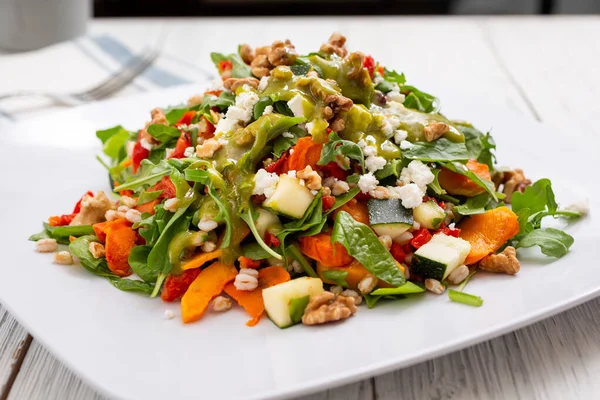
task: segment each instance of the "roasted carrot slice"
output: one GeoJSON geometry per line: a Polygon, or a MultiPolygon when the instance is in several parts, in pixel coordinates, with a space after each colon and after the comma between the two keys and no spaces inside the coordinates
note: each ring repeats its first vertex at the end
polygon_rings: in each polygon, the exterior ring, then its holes
{"type": "Polygon", "coordinates": [[[179,275],[173,275],[169,274],[166,279],[161,294],[161,299],[166,302],[171,302],[176,300],[183,296],[191,284],[196,278],[201,271],[199,268],[184,271],[179,275]]]}
{"type": "MultiPolygon", "coordinates": [[[[479,186],[469,178],[444,168],[442,168],[438,176],[438,179],[441,187],[451,194],[467,196],[471,197],[482,193],[486,190],[479,186]]],[[[471,171],[481,178],[487,180],[491,180],[491,177],[488,166],[471,159],[467,162],[466,167],[471,171]]]]}
{"type": "Polygon", "coordinates": [[[187,270],[194,269],[200,267],[207,262],[220,257],[224,252],[220,249],[215,250],[215,251],[207,253],[202,253],[196,256],[183,264],[181,267],[182,270],[187,270]]]}
{"type": "Polygon", "coordinates": [[[95,233],[95,234],[100,242],[105,243],[106,239],[106,230],[110,222],[107,221],[105,222],[95,224],[92,226],[95,233]]]}
{"type": "Polygon", "coordinates": [[[460,237],[471,244],[471,250],[465,261],[466,265],[474,264],[486,256],[495,252],[505,243],[514,236],[519,233],[518,217],[513,211],[506,207],[500,207],[495,209],[489,210],[482,214],[473,215],[461,222],[458,226],[460,230],[460,237]]]}
{"type": "Polygon", "coordinates": [[[334,246],[331,242],[331,237],[330,233],[320,233],[313,236],[307,236],[299,238],[300,248],[303,254],[328,266],[342,266],[350,263],[353,259],[348,253],[345,247],[337,241],[334,246]]]}
{"type": "Polygon", "coordinates": [[[215,262],[201,271],[183,296],[181,302],[182,318],[184,323],[194,322],[200,319],[205,312],[211,300],[222,292],[226,284],[233,280],[237,274],[236,268],[232,265],[226,265],[219,262],[215,262]]]}
{"type": "Polygon", "coordinates": [[[146,203],[136,206],[136,209],[142,213],[148,213],[153,215],[155,213],[154,208],[157,205],[161,202],[161,199],[156,199],[146,203]]]}
{"type": "Polygon", "coordinates": [[[370,224],[367,206],[364,202],[359,202],[355,197],[333,212],[334,221],[337,215],[341,211],[345,211],[349,213],[356,221],[369,225],[370,224]]]}
{"type": "Polygon", "coordinates": [[[261,290],[290,280],[290,275],[285,269],[279,266],[269,266],[258,271],[258,288],[252,291],[243,291],[237,290],[232,282],[226,285],[224,291],[238,303],[253,318],[246,322],[246,326],[253,326],[257,324],[264,313],[264,303],[261,290]]]}
{"type": "Polygon", "coordinates": [[[115,274],[119,276],[127,276],[131,274],[131,270],[128,261],[131,250],[136,244],[137,238],[137,234],[131,227],[131,223],[124,219],[119,219],[110,222],[105,230],[106,234],[105,242],[106,258],[109,269],[115,274]]]}
{"type": "Polygon", "coordinates": [[[298,171],[303,169],[309,165],[315,170],[318,169],[317,162],[320,160],[323,144],[315,143],[310,136],[305,136],[307,137],[300,138],[297,143],[293,148],[294,150],[288,159],[288,170],[294,170],[298,171]]]}

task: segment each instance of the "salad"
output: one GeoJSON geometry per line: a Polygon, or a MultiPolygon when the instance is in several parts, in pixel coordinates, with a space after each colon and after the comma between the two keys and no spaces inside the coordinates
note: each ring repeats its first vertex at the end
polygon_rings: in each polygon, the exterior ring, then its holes
{"type": "Polygon", "coordinates": [[[494,139],[466,122],[450,120],[441,113],[438,98],[406,83],[405,76],[376,62],[373,57],[345,48],[345,37],[335,32],[316,52],[300,55],[288,39],[255,49],[244,43],[234,54],[210,54],[220,76],[209,90],[179,106],[152,110],[149,123],[134,132],[119,126],[96,132],[105,153],[97,158],[108,171],[113,193],[86,192],[70,214],[51,216],[40,233],[31,236],[39,252],[53,252],[56,264],[77,264],[122,290],[142,293],[169,302],[180,301],[183,322],[199,321],[209,307],[221,313],[236,303],[250,315],[249,327],[259,322],[264,314],[281,329],[300,323],[311,325],[341,320],[354,315],[363,300],[370,309],[380,301],[396,300],[427,291],[440,295],[446,292],[452,301],[480,307],[484,299],[463,289],[475,271],[515,275],[521,269],[516,249],[538,246],[545,255],[558,258],[565,255],[575,240],[568,233],[541,225],[544,217],[577,218],[583,210],[559,209],[549,179],[530,181],[521,170],[497,167],[494,139]]]}

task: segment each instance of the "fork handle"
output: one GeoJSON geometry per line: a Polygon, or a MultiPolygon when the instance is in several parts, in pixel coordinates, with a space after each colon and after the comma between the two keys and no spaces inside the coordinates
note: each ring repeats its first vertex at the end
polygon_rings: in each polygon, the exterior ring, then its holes
{"type": "Polygon", "coordinates": [[[44,97],[52,100],[57,103],[68,106],[75,106],[80,105],[85,102],[79,99],[72,95],[64,94],[57,94],[40,92],[26,91],[15,91],[7,93],[3,94],[0,94],[0,101],[11,98],[22,97],[27,97],[31,96],[44,97]]]}

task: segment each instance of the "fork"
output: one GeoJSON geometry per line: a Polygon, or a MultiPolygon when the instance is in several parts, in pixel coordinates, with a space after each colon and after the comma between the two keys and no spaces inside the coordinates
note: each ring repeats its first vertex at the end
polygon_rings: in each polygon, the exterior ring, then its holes
{"type": "Polygon", "coordinates": [[[51,99],[57,103],[68,106],[73,106],[80,105],[84,103],[103,99],[121,90],[141,74],[155,61],[159,54],[157,50],[151,50],[145,54],[136,56],[126,63],[123,68],[117,71],[96,86],[85,91],[81,92],[66,94],[46,92],[26,91],[17,91],[4,94],[0,94],[0,101],[14,97],[39,96],[51,99]]]}

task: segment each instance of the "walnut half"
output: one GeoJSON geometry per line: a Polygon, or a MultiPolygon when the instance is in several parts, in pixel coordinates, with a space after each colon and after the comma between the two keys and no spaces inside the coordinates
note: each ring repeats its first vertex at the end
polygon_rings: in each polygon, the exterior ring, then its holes
{"type": "Polygon", "coordinates": [[[424,134],[427,142],[431,142],[441,137],[451,130],[448,124],[441,122],[433,122],[424,127],[424,134]]]}
{"type": "Polygon", "coordinates": [[[500,254],[492,254],[482,259],[479,264],[479,268],[484,271],[496,273],[504,273],[514,275],[520,271],[520,263],[516,256],[516,251],[514,247],[508,246],[500,254]]]}
{"type": "Polygon", "coordinates": [[[302,319],[303,324],[309,325],[313,325],[336,321],[348,318],[354,314],[357,310],[354,298],[338,295],[337,297],[334,293],[328,292],[324,292],[312,298],[305,310],[302,319]]]}

